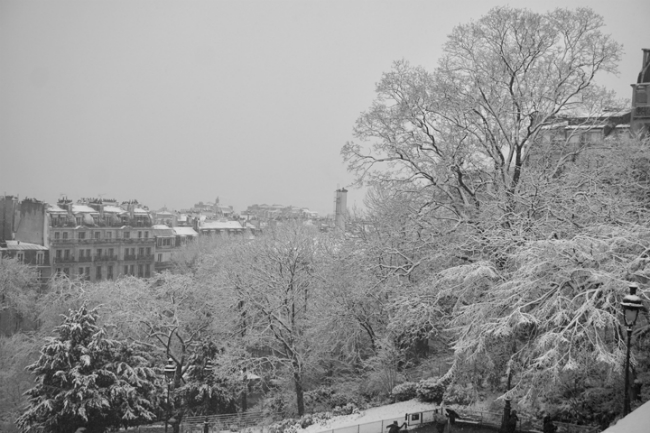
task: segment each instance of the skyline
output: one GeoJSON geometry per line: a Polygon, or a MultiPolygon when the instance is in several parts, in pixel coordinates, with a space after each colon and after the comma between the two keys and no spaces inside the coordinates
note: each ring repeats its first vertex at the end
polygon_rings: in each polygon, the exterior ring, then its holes
{"type": "MultiPolygon", "coordinates": [[[[219,198],[238,212],[253,204],[279,204],[308,208],[322,215],[333,213],[334,190],[352,183],[339,152],[345,142],[351,140],[355,120],[373,103],[375,82],[400,58],[432,70],[442,53],[442,46],[454,26],[480,18],[490,9],[506,2],[468,0],[452,2],[418,1],[306,1],[180,2],[158,1],[123,2],[41,1],[28,2],[0,0],[0,135],[0,193],[55,202],[62,193],[73,199],[103,196],[122,200],[136,199],[153,209],[180,209],[219,198]]],[[[618,77],[603,75],[598,81],[627,100],[641,66],[641,48],[650,48],[646,17],[650,15],[650,3],[643,1],[602,2],[553,0],[543,3],[522,0],[511,6],[541,12],[559,7],[590,7],[605,18],[605,31],[625,46],[618,77]]],[[[362,207],[363,191],[349,188],[348,206],[362,207]]]]}

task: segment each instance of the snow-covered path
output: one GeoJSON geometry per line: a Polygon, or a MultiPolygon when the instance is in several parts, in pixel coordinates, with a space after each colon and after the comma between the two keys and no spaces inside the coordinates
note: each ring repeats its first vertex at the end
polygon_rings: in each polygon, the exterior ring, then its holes
{"type": "Polygon", "coordinates": [[[414,400],[410,400],[389,405],[368,409],[356,414],[335,417],[330,419],[323,423],[314,424],[304,429],[298,430],[298,433],[316,433],[346,427],[359,425],[377,421],[393,419],[404,419],[404,414],[409,413],[434,410],[437,406],[431,403],[425,403],[414,400]]]}

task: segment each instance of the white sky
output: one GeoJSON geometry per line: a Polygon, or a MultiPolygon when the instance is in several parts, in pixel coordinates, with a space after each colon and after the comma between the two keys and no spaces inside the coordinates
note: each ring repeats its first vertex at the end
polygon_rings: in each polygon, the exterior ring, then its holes
{"type": "MultiPolygon", "coordinates": [[[[212,201],[217,197],[241,211],[251,204],[274,203],[306,207],[324,214],[333,211],[334,189],[352,182],[339,154],[360,112],[372,105],[375,84],[395,60],[404,59],[432,70],[441,54],[441,46],[454,26],[481,17],[492,7],[509,3],[489,0],[419,1],[346,0],[258,1],[88,1],[14,1],[0,0],[0,192],[54,202],[63,192],[73,199],[102,196],[122,200],[135,198],[151,207],[186,208],[199,201],[212,201]]],[[[589,6],[606,18],[606,31],[626,47],[618,76],[601,81],[627,99],[641,66],[641,48],[650,48],[650,0],[593,1],[511,1],[514,5],[542,12],[557,7],[589,6]]],[[[362,192],[350,190],[348,205],[362,205],[362,192]]]]}

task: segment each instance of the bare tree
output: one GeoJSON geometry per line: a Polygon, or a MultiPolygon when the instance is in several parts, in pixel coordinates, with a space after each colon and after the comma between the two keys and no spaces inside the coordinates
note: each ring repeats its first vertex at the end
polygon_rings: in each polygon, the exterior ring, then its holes
{"type": "Polygon", "coordinates": [[[315,278],[314,263],[317,247],[317,232],[300,224],[286,224],[249,243],[243,244],[235,247],[226,270],[227,277],[231,288],[236,295],[237,301],[233,306],[240,314],[240,333],[245,343],[262,350],[256,355],[280,364],[290,371],[295,390],[297,409],[301,416],[304,412],[304,373],[313,349],[310,332],[313,328],[310,324],[316,297],[313,291],[315,278]]]}
{"type": "Polygon", "coordinates": [[[444,47],[444,54],[436,71],[430,72],[402,61],[396,62],[393,71],[384,74],[377,86],[377,99],[369,110],[360,116],[353,131],[359,142],[348,142],[341,152],[360,182],[396,185],[401,191],[417,191],[421,197],[423,210],[431,211],[437,218],[460,224],[474,223],[485,202],[501,202],[500,217],[517,211],[512,198],[520,192],[521,180],[531,155],[535,153],[544,127],[557,115],[569,109],[590,109],[607,103],[611,95],[595,86],[594,79],[599,72],[615,72],[622,47],[601,32],[604,20],[589,9],[560,9],[544,14],[501,6],[492,10],[478,21],[456,27],[444,47]]]}

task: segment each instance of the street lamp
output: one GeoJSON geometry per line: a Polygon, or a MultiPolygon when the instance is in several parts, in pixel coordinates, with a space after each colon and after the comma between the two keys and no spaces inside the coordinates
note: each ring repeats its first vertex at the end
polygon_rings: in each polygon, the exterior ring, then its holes
{"type": "Polygon", "coordinates": [[[206,363],[205,361],[204,371],[206,375],[206,376],[212,373],[214,366],[211,360],[209,359],[207,359],[206,363]]]}
{"type": "Polygon", "coordinates": [[[623,309],[624,317],[627,333],[627,345],[625,367],[624,405],[623,412],[623,417],[630,413],[629,380],[629,372],[630,354],[632,330],[638,317],[639,311],[644,310],[644,307],[641,298],[636,293],[638,286],[636,283],[630,283],[629,288],[630,294],[625,296],[621,304],[623,309]]]}
{"type": "MultiPolygon", "coordinates": [[[[214,365],[210,359],[207,359],[203,368],[204,376],[204,380],[206,380],[211,389],[211,385],[210,378],[214,369],[214,365]]],[[[209,407],[211,392],[206,390],[205,401],[206,401],[205,414],[206,416],[209,415],[209,407]]],[[[207,424],[204,424],[204,433],[208,433],[207,430],[207,424]]],[[[205,422],[207,423],[207,417],[205,422]]]]}
{"type": "Polygon", "coordinates": [[[170,356],[167,363],[164,368],[164,373],[166,377],[167,381],[167,416],[165,420],[165,433],[167,433],[168,424],[168,420],[170,417],[171,406],[170,401],[170,391],[171,381],[174,379],[176,371],[176,364],[170,356]]]}

